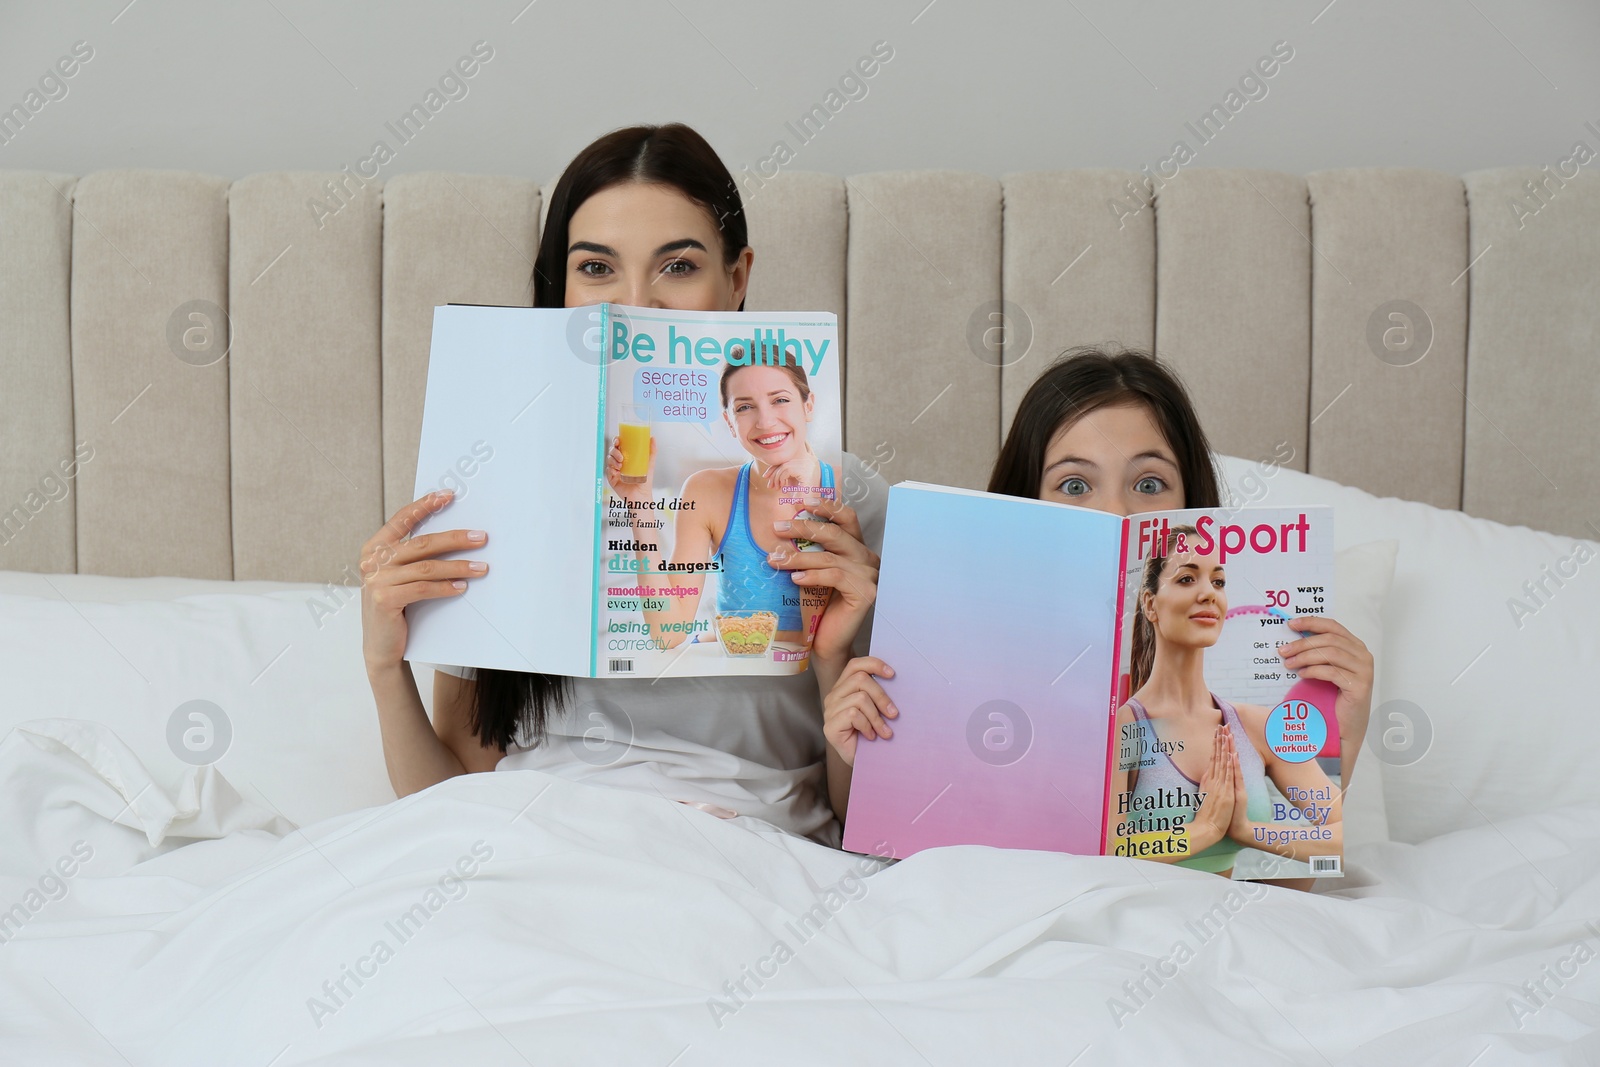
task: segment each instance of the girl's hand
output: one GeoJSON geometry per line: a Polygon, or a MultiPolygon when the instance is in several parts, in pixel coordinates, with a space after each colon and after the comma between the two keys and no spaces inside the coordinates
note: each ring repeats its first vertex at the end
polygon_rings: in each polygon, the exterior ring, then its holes
{"type": "Polygon", "coordinates": [[[1363,743],[1370,714],[1374,675],[1374,659],[1365,644],[1340,623],[1326,616],[1308,615],[1295,618],[1291,627],[1308,632],[1306,636],[1280,646],[1279,653],[1285,666],[1302,677],[1330,682],[1338,688],[1335,707],[1345,768],[1353,768],[1353,758],[1363,743]]]}
{"type": "Polygon", "coordinates": [[[780,538],[807,538],[824,550],[800,552],[785,541],[767,558],[771,567],[789,571],[796,586],[833,589],[833,594],[816,625],[811,654],[821,661],[840,665],[850,658],[852,644],[876,596],[880,558],[864,544],[859,519],[852,507],[810,496],[803,504],[816,520],[778,520],[773,528],[780,538]]]}
{"type": "Polygon", "coordinates": [[[1189,826],[1190,858],[1227,837],[1236,816],[1235,808],[1239,807],[1234,777],[1238,766],[1232,748],[1231,731],[1219,725],[1214,732],[1212,754],[1199,782],[1204,798],[1189,826]]]}
{"type": "MultiPolygon", "coordinates": [[[[620,480],[623,460],[620,435],[612,438],[605,462],[605,475],[608,486],[617,496],[629,501],[639,502],[653,500],[653,479],[656,456],[656,440],[653,433],[650,438],[648,465],[642,482],[629,482],[620,480]]],[[[630,520],[634,517],[634,512],[629,512],[630,520]]]]}
{"type": "Polygon", "coordinates": [[[844,672],[823,701],[825,738],[846,766],[853,767],[858,736],[891,738],[892,732],[884,719],[898,717],[898,711],[877,679],[894,677],[894,670],[881,660],[873,657],[862,657],[849,661],[844,672]]]}
{"type": "Polygon", "coordinates": [[[396,665],[403,661],[408,632],[403,608],[422,599],[457,596],[465,589],[467,580],[484,576],[488,564],[464,559],[439,560],[440,553],[481,548],[488,536],[482,531],[450,530],[409,538],[410,531],[424,518],[444,508],[453,497],[453,490],[431,493],[399,509],[381,529],[363,545],[361,553],[363,653],[369,671],[396,665]]]}

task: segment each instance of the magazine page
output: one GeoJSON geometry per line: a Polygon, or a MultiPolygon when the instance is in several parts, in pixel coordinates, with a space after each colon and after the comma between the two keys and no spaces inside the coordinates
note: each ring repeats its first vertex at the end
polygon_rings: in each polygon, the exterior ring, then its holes
{"type": "Polygon", "coordinates": [[[850,850],[903,857],[933,846],[975,844],[1096,855],[1100,854],[1110,739],[1122,518],[1062,504],[914,483],[899,483],[890,490],[871,651],[896,672],[881,684],[901,713],[891,721],[892,737],[857,741],[843,845],[850,850]]]}
{"type": "Polygon", "coordinates": [[[1127,519],[1122,645],[1106,853],[1140,857],[1243,878],[1342,876],[1342,834],[1339,773],[1340,742],[1332,684],[1303,678],[1285,668],[1277,647],[1300,636],[1294,622],[1309,615],[1334,615],[1332,510],[1326,507],[1183,510],[1137,515],[1127,519]]]}
{"type": "Polygon", "coordinates": [[[807,516],[806,500],[836,500],[842,476],[840,362],[836,317],[830,313],[686,312],[606,304],[597,309],[606,372],[596,511],[596,677],[639,677],[795,673],[807,669],[811,640],[830,591],[806,589],[768,561],[770,551],[816,548],[780,535],[773,524],[807,516]]]}
{"type": "Polygon", "coordinates": [[[590,310],[465,305],[436,307],[413,500],[435,490],[454,490],[453,502],[416,526],[414,536],[451,529],[483,529],[490,535],[483,547],[438,557],[484,560],[490,570],[458,596],[416,602],[407,608],[407,660],[531,672],[581,676],[590,672],[592,641],[595,459],[600,382],[597,364],[575,357],[572,337],[586,329],[590,310]]]}

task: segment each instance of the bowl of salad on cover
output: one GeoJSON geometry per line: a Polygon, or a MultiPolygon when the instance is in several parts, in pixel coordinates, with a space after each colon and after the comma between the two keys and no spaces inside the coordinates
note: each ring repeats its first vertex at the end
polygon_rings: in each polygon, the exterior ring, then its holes
{"type": "Polygon", "coordinates": [[[721,611],[714,616],[716,634],[725,654],[732,657],[745,657],[762,656],[767,654],[776,631],[778,620],[776,613],[765,610],[721,611]]]}

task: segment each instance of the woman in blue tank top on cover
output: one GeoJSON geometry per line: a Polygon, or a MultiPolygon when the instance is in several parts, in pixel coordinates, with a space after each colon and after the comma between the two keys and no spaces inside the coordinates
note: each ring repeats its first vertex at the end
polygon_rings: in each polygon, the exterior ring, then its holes
{"type": "MultiPolygon", "coordinates": [[[[836,498],[834,469],[814,454],[806,437],[817,401],[798,356],[770,351],[756,354],[748,365],[724,364],[718,385],[724,423],[737,445],[750,456],[742,465],[700,470],[686,478],[681,495],[685,506],[675,514],[671,563],[718,562],[720,570],[712,574],[719,612],[767,611],[777,616],[776,640],[799,643],[810,633],[827,601],[826,590],[798,587],[789,572],[772,567],[791,551],[789,541],[767,533],[809,516],[805,508],[836,498]]],[[[673,597],[669,610],[643,612],[646,620],[664,647],[676,647],[688,636],[673,626],[695,619],[700,596],[673,597]]],[[[621,479],[622,454],[619,442],[613,438],[605,467],[610,491],[630,501],[651,501],[655,487],[655,447],[652,439],[650,465],[642,483],[621,479]]],[[[685,572],[675,584],[704,591],[705,573],[685,572]]],[[[628,511],[630,522],[642,513],[628,511]]]]}
{"type": "MultiPolygon", "coordinates": [[[[1200,553],[1189,540],[1183,552],[1171,542],[1145,559],[1132,641],[1130,696],[1116,714],[1117,737],[1130,731],[1144,742],[1135,765],[1113,767],[1113,797],[1129,794],[1128,812],[1108,827],[1107,846],[1133,838],[1157,847],[1142,857],[1224,875],[1232,871],[1237,853],[1244,847],[1268,848],[1254,837],[1256,826],[1269,824],[1268,776],[1286,797],[1334,797],[1320,825],[1333,836],[1318,841],[1294,841],[1270,846],[1276,854],[1303,861],[1314,855],[1342,854],[1342,804],[1339,791],[1315,761],[1292,763],[1276,757],[1265,740],[1268,709],[1254,704],[1235,705],[1209,691],[1204,676],[1204,653],[1218,641],[1228,610],[1225,569],[1214,553],[1200,553]],[[1173,825],[1186,828],[1182,834],[1171,833],[1173,825]]],[[[1168,537],[1198,538],[1194,526],[1176,526],[1168,537]]]]}

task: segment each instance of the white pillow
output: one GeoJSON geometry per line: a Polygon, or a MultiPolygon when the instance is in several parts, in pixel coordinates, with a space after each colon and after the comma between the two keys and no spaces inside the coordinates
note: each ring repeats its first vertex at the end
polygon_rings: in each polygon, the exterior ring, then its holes
{"type": "MultiPolygon", "coordinates": [[[[246,799],[265,804],[298,825],[395,799],[383,760],[376,710],[362,659],[359,589],[296,583],[214,581],[0,572],[0,676],[6,680],[5,700],[0,703],[0,736],[22,721],[43,718],[81,718],[108,725],[148,767],[155,782],[175,794],[189,767],[176,753],[207,745],[206,721],[184,718],[170,743],[168,726],[179,706],[196,699],[213,703],[211,745],[220,744],[222,720],[231,728],[232,738],[215,767],[246,799]]],[[[421,672],[429,689],[432,671],[421,672]]]]}
{"type": "Polygon", "coordinates": [[[1231,457],[1219,457],[1220,468],[1239,503],[1334,505],[1336,546],[1390,537],[1400,542],[1385,617],[1369,744],[1355,777],[1358,786],[1375,755],[1381,767],[1390,829],[1395,840],[1411,842],[1595,797],[1593,759],[1600,746],[1600,717],[1593,681],[1600,673],[1600,615],[1594,604],[1600,588],[1600,548],[1595,542],[1509,526],[1414,502],[1383,498],[1302,473],[1231,457]]]}
{"type": "MultiPolygon", "coordinates": [[[[1383,647],[1383,611],[1391,589],[1398,543],[1392,539],[1369,542],[1337,550],[1335,556],[1334,618],[1362,640],[1377,660],[1383,647]]],[[[1370,745],[1364,745],[1350,781],[1346,782],[1342,809],[1345,848],[1391,840],[1386,794],[1379,762],[1370,745]]],[[[1383,700],[1375,677],[1373,708],[1383,700]]],[[[1369,719],[1368,738],[1373,734],[1369,719]]]]}

